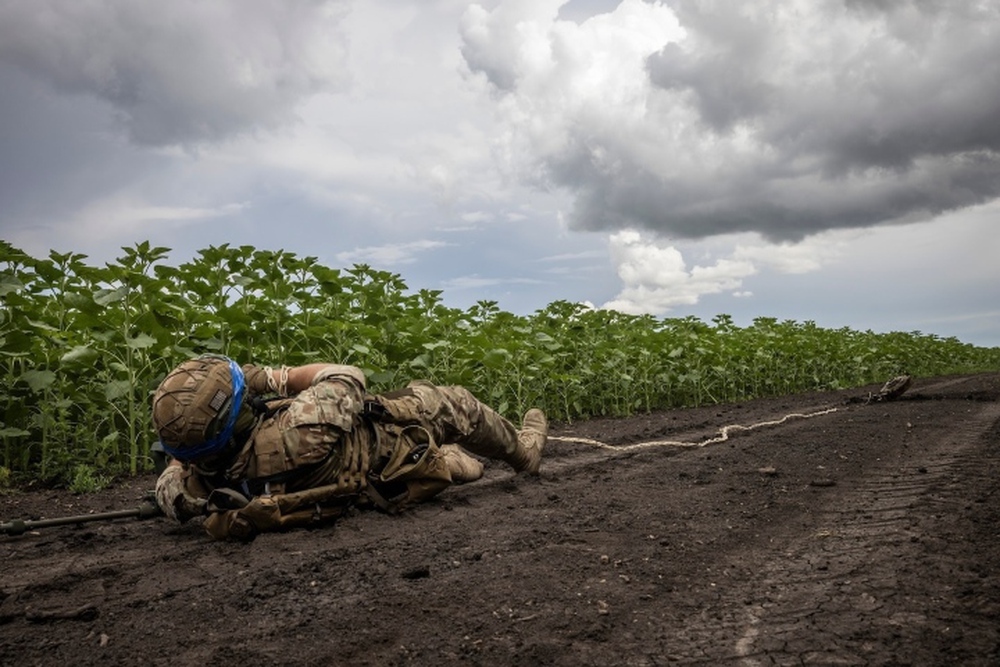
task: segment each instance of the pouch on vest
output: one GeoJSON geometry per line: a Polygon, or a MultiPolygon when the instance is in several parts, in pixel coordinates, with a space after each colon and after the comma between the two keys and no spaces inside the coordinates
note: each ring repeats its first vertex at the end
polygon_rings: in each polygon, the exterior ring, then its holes
{"type": "Polygon", "coordinates": [[[322,462],[331,455],[343,436],[345,423],[350,424],[351,415],[337,415],[337,397],[328,391],[304,391],[297,397],[281,406],[273,417],[264,421],[253,436],[252,452],[245,476],[250,479],[269,478],[322,462]]]}
{"type": "Polygon", "coordinates": [[[368,494],[378,507],[386,511],[395,512],[407,505],[425,500],[441,492],[452,483],[451,474],[438,446],[425,428],[414,425],[402,428],[399,433],[399,439],[390,459],[378,475],[369,480],[368,494]]]}

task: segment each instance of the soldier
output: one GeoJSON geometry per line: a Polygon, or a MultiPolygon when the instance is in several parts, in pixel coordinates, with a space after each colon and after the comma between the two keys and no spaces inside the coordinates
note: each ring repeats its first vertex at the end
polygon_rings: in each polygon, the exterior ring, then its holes
{"type": "Polygon", "coordinates": [[[311,524],[337,517],[349,506],[374,507],[391,512],[436,495],[452,483],[471,482],[483,476],[483,464],[462,450],[508,463],[514,471],[537,474],[547,435],[547,421],[541,409],[528,410],[520,430],[460,386],[441,387],[416,380],[403,389],[379,395],[367,395],[364,375],[357,367],[322,363],[276,368],[241,365],[223,356],[205,355],[183,363],[166,376],[153,397],[153,420],[164,450],[174,459],[156,481],[157,502],[167,516],[180,522],[204,515],[204,529],[214,538],[250,541],[260,532],[311,524]]]}

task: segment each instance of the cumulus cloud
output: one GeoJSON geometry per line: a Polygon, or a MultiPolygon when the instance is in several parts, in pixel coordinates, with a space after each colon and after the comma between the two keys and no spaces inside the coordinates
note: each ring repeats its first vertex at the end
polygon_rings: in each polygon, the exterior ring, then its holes
{"type": "Polygon", "coordinates": [[[625,230],[611,235],[609,245],[611,260],[623,285],[622,291],[603,307],[635,314],[646,313],[661,315],[677,307],[696,305],[702,296],[727,292],[735,298],[749,298],[753,292],[743,288],[745,279],[765,271],[778,274],[791,275],[816,272],[843,256],[851,240],[862,232],[833,231],[821,233],[798,242],[765,243],[755,234],[743,234],[720,237],[708,247],[701,243],[702,262],[689,269],[680,248],[647,238],[635,230],[625,230]]]}
{"type": "Polygon", "coordinates": [[[79,250],[95,246],[116,246],[123,233],[137,228],[150,230],[154,228],[159,232],[182,233],[184,229],[215,220],[237,216],[250,208],[246,202],[232,202],[211,207],[197,207],[167,206],[154,204],[129,194],[117,193],[92,202],[76,212],[69,224],[54,230],[52,225],[43,223],[19,230],[9,238],[19,247],[30,253],[44,256],[53,246],[53,239],[57,238],[61,247],[79,250]]]}
{"type": "Polygon", "coordinates": [[[612,261],[623,284],[623,290],[613,299],[602,307],[628,313],[662,315],[677,306],[696,304],[700,296],[739,288],[745,278],[758,272],[753,263],[745,259],[720,259],[710,266],[695,266],[689,270],[681,252],[672,246],[663,246],[643,240],[641,234],[633,230],[625,230],[610,236],[610,250],[612,261]]]}
{"type": "Polygon", "coordinates": [[[477,224],[489,222],[493,217],[492,213],[485,211],[474,211],[462,214],[459,216],[461,220],[468,223],[477,224]]]}
{"type": "Polygon", "coordinates": [[[292,120],[296,103],[316,92],[344,85],[346,45],[338,27],[344,12],[338,2],[285,2],[281,0],[178,0],[150,3],[115,0],[99,2],[64,2],[57,0],[0,3],[0,64],[15,66],[61,92],[95,97],[110,105],[126,128],[132,141],[142,145],[161,146],[215,141],[254,130],[275,128],[292,120]]]}
{"type": "Polygon", "coordinates": [[[733,259],[751,261],[755,266],[767,268],[783,274],[802,274],[819,270],[826,264],[842,255],[847,240],[843,232],[826,232],[811,237],[797,243],[785,242],[774,244],[750,243],[738,243],[733,253],[733,259]]]}
{"type": "Polygon", "coordinates": [[[364,263],[382,267],[388,267],[407,264],[414,262],[419,254],[431,250],[452,245],[445,242],[424,239],[405,243],[358,248],[351,251],[341,252],[336,255],[337,261],[347,264],[364,263]]]}
{"type": "Polygon", "coordinates": [[[462,20],[462,54],[470,72],[486,81],[497,101],[503,128],[496,151],[506,169],[526,182],[569,190],[576,200],[569,224],[578,229],[605,230],[637,228],[676,238],[698,238],[754,230],[772,241],[797,240],[824,230],[917,221],[1000,197],[1000,5],[992,2],[782,0],[776,3],[702,2],[625,0],[613,10],[578,23],[558,19],[560,0],[542,2],[506,2],[491,10],[472,5],[462,20]]]}
{"type": "Polygon", "coordinates": [[[590,260],[604,256],[599,250],[588,250],[584,251],[571,253],[562,253],[539,258],[538,261],[543,262],[556,262],[582,260],[590,260]]]}
{"type": "Polygon", "coordinates": [[[480,290],[484,288],[506,285],[534,285],[541,284],[542,281],[529,278],[519,278],[485,277],[474,274],[448,279],[442,282],[441,287],[448,290],[480,290]]]}

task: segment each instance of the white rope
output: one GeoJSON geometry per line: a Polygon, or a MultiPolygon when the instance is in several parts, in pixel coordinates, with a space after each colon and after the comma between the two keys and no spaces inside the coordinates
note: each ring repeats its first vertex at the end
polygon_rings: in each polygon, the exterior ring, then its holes
{"type": "Polygon", "coordinates": [[[726,426],[720,429],[720,435],[700,442],[686,442],[665,440],[644,442],[621,446],[610,445],[596,440],[569,436],[549,436],[548,440],[553,441],[572,442],[620,452],[664,446],[690,448],[698,448],[727,441],[731,431],[750,431],[762,427],[779,425],[793,418],[807,419],[832,413],[838,411],[838,407],[823,410],[810,413],[795,413],[789,414],[777,420],[765,421],[746,426],[737,424],[726,426]]]}
{"type": "Polygon", "coordinates": [[[282,365],[279,370],[279,378],[276,382],[274,375],[274,369],[268,366],[264,368],[268,390],[272,393],[276,393],[279,397],[288,397],[287,386],[290,367],[282,365]]]}

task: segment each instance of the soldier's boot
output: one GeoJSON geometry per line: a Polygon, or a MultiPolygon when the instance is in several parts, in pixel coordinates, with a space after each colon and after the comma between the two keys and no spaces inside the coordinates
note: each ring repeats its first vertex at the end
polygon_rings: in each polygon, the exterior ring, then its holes
{"type": "Polygon", "coordinates": [[[544,413],[537,409],[529,410],[525,415],[522,428],[519,432],[512,423],[485,405],[480,404],[478,413],[473,420],[474,428],[470,434],[462,438],[459,444],[467,450],[481,456],[506,462],[517,472],[537,473],[542,453],[547,436],[547,423],[544,413]]]}
{"type": "Polygon", "coordinates": [[[526,411],[522,424],[522,429],[518,432],[516,449],[507,460],[516,472],[527,472],[531,474],[538,474],[543,450],[547,440],[548,425],[546,417],[542,410],[534,408],[526,411]]]}
{"type": "Polygon", "coordinates": [[[483,476],[484,467],[482,463],[465,452],[458,445],[447,444],[440,447],[443,458],[450,472],[452,481],[459,484],[475,481],[483,476]]]}

